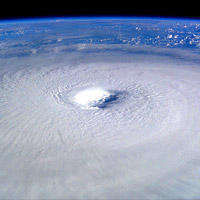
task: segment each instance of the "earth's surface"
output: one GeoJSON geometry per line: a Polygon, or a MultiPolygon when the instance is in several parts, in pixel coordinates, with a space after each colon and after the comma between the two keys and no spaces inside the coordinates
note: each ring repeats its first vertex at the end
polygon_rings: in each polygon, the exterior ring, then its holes
{"type": "Polygon", "coordinates": [[[0,199],[200,199],[200,21],[170,19],[166,20],[158,19],[99,18],[85,19],[55,19],[16,21],[5,21],[0,23],[0,174],[0,199]]]}

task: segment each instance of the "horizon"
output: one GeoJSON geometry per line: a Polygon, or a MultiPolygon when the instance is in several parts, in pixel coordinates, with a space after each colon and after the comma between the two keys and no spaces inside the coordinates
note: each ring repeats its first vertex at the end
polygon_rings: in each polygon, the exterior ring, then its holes
{"type": "Polygon", "coordinates": [[[28,17],[16,17],[6,18],[0,19],[0,24],[4,23],[29,22],[35,22],[42,21],[40,22],[51,21],[58,21],[58,22],[63,20],[64,21],[79,21],[98,20],[144,20],[161,21],[159,20],[166,21],[200,21],[200,18],[191,17],[187,17],[167,16],[149,16],[147,15],[139,16],[115,15],[111,15],[113,16],[107,15],[92,15],[94,16],[88,15],[89,16],[83,15],[78,15],[74,16],[42,16],[28,17]]]}

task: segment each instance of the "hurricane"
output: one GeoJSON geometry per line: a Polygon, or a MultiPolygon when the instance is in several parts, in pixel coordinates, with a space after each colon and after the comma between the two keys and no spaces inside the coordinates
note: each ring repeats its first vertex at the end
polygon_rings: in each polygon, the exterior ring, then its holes
{"type": "MultiPolygon", "coordinates": [[[[137,44],[139,40],[138,32],[145,28],[144,22],[135,22],[129,21],[131,27],[129,33],[126,32],[127,22],[90,22],[64,21],[38,22],[1,25],[0,89],[0,198],[5,199],[198,199],[200,194],[200,67],[199,46],[194,37],[190,39],[196,47],[171,47],[173,38],[173,44],[183,45],[183,39],[180,31],[175,33],[175,21],[164,26],[174,28],[172,35],[180,35],[168,37],[169,31],[165,35],[165,43],[161,35],[159,39],[160,43],[149,44],[146,39],[137,44]],[[99,33],[100,25],[106,30],[99,33]],[[134,40],[131,34],[136,34],[134,40]],[[121,42],[116,41],[121,37],[121,42]],[[118,28],[123,25],[123,29],[118,28]]],[[[158,23],[153,28],[163,26],[158,23]]],[[[149,32],[149,21],[146,25],[149,32]]],[[[157,41],[158,37],[151,36],[157,41]]],[[[198,28],[200,23],[194,24],[198,28]]]]}

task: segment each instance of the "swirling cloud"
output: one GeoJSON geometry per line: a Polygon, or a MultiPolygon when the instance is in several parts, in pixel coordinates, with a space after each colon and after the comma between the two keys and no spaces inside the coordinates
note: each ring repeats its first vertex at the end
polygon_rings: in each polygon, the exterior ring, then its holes
{"type": "Polygon", "coordinates": [[[0,198],[29,198],[52,199],[73,198],[96,199],[125,199],[129,198],[144,199],[166,198],[170,199],[199,198],[200,176],[200,147],[200,125],[199,121],[200,111],[200,90],[199,81],[200,73],[198,53],[186,50],[140,47],[131,47],[127,45],[100,45],[90,45],[84,44],[82,49],[79,44],[72,47],[77,51],[57,53],[36,54],[26,57],[1,59],[0,96],[0,126],[1,130],[0,139],[0,198]],[[95,107],[100,109],[82,109],[82,107],[95,107]]]}

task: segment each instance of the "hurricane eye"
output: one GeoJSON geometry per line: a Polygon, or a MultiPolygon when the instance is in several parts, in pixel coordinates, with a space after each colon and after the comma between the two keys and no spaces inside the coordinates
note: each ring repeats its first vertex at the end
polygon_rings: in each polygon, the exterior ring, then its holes
{"type": "Polygon", "coordinates": [[[107,104],[109,104],[117,99],[117,95],[112,92],[105,90],[101,88],[88,88],[90,89],[86,89],[79,92],[74,96],[74,102],[81,106],[82,108],[91,109],[97,109],[101,108],[106,107],[107,104]]]}

